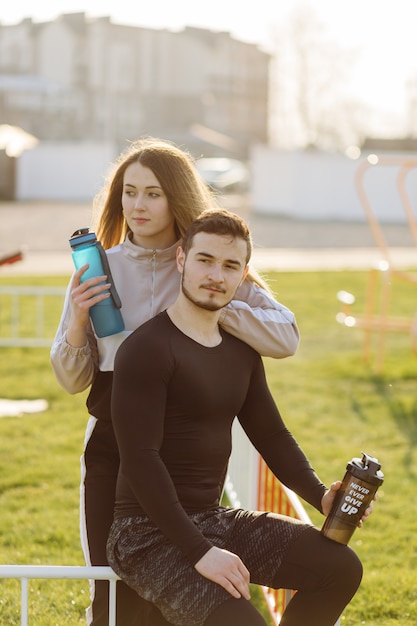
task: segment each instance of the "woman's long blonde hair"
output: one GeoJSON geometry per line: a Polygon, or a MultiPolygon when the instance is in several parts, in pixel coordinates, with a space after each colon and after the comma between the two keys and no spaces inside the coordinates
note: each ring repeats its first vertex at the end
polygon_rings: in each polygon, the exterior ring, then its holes
{"type": "MultiPolygon", "coordinates": [[[[104,249],[108,249],[122,242],[130,231],[123,215],[122,198],[124,175],[127,168],[133,163],[137,162],[150,169],[158,180],[167,198],[169,207],[175,219],[175,228],[178,239],[181,239],[190,225],[199,214],[206,209],[219,207],[216,195],[207,185],[197,171],[192,155],[169,141],[151,137],[146,137],[131,143],[126,150],[121,153],[107,177],[104,186],[94,199],[95,232],[104,249]]],[[[247,277],[253,282],[269,291],[268,284],[252,269],[247,277]]]]}

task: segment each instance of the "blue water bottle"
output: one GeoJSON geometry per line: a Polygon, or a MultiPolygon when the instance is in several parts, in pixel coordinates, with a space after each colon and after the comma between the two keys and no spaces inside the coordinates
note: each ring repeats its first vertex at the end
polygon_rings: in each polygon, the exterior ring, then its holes
{"type": "Polygon", "coordinates": [[[96,335],[101,338],[107,336],[120,332],[124,329],[124,323],[120,310],[121,306],[121,302],[115,287],[111,274],[107,256],[100,242],[96,240],[96,235],[87,228],[83,228],[74,232],[69,241],[72,249],[72,256],[76,271],[88,263],[89,267],[81,277],[81,282],[96,276],[107,275],[107,282],[111,284],[110,291],[111,296],[90,308],[90,316],[96,335]]]}

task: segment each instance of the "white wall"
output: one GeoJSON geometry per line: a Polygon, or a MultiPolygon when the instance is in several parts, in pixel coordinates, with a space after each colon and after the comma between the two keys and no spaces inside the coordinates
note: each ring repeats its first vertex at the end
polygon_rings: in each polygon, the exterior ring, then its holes
{"type": "MultiPolygon", "coordinates": [[[[255,146],[251,154],[251,198],[252,210],[258,213],[290,216],[299,219],[321,220],[326,219],[365,221],[365,213],[355,186],[355,176],[359,166],[368,155],[363,156],[357,160],[352,160],[339,154],[331,154],[316,152],[285,152],[275,151],[266,146],[255,146]]],[[[373,167],[365,173],[363,180],[372,208],[383,221],[397,223],[405,222],[405,217],[397,187],[397,177],[399,170],[398,166],[379,165],[373,167]]],[[[406,188],[413,206],[417,206],[417,167],[408,173],[406,188]]],[[[400,159],[401,155],[391,155],[396,159],[400,159]]]]}
{"type": "Polygon", "coordinates": [[[35,148],[25,152],[18,158],[16,177],[16,200],[33,200],[37,199],[54,200],[91,200],[101,187],[108,169],[117,156],[116,147],[110,142],[42,142],[35,148]]]}
{"type": "MultiPolygon", "coordinates": [[[[341,155],[315,152],[279,152],[265,146],[255,146],[251,154],[251,208],[254,213],[289,216],[296,219],[319,220],[327,219],[365,221],[365,214],[355,186],[355,175],[366,155],[355,161],[341,155]]],[[[101,187],[108,169],[119,154],[113,142],[41,142],[36,148],[24,152],[18,159],[16,165],[16,200],[91,200],[101,187]]],[[[378,165],[367,171],[364,177],[365,188],[369,196],[372,208],[385,222],[400,223],[405,221],[404,213],[397,188],[398,167],[378,165]]],[[[417,207],[417,166],[407,176],[406,188],[412,205],[417,207]]],[[[395,160],[401,155],[394,155],[395,160]]]]}

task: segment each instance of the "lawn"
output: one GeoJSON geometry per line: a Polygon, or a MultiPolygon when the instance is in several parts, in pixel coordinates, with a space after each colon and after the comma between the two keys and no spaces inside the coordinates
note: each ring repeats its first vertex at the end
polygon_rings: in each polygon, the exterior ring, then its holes
{"type": "MultiPolygon", "coordinates": [[[[359,330],[343,328],[334,321],[339,307],[335,293],[342,288],[357,295],[356,310],[363,310],[367,275],[363,272],[303,272],[297,273],[270,273],[268,277],[277,297],[296,312],[302,338],[297,355],[285,360],[264,359],[272,391],[288,426],[300,443],[323,481],[329,483],[343,476],[347,461],[364,451],[380,459],[385,478],[374,513],[362,529],[356,531],[350,543],[364,563],[364,579],[359,591],[342,616],[342,625],[393,626],[414,626],[417,622],[417,588],[415,581],[417,542],[416,490],[417,396],[416,392],[417,360],[411,349],[410,337],[400,334],[389,336],[383,372],[379,376],[362,358],[362,335],[359,330]]],[[[70,396],[59,388],[50,369],[48,349],[2,348],[0,367],[0,398],[46,398],[49,408],[44,413],[0,419],[0,563],[83,564],[78,528],[79,462],[86,422],[85,394],[70,396]]],[[[30,623],[39,626],[69,626],[85,623],[84,612],[88,602],[88,586],[85,582],[63,581],[30,581],[30,623]]],[[[0,581],[0,626],[18,625],[19,586],[16,581],[0,581]]],[[[34,284],[65,285],[63,276],[43,279],[0,277],[0,284],[34,284]]],[[[396,313],[413,314],[409,287],[400,285],[395,300],[396,313]]],[[[315,524],[322,526],[322,517],[306,504],[306,509],[315,524]]],[[[51,311],[51,325],[57,326],[60,310],[51,311]]]]}

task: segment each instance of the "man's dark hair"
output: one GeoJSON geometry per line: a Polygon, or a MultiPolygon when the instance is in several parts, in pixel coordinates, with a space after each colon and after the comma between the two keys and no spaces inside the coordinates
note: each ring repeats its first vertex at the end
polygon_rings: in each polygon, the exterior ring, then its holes
{"type": "Polygon", "coordinates": [[[234,239],[239,238],[245,241],[247,246],[246,264],[249,262],[252,251],[252,240],[248,225],[240,216],[224,209],[205,209],[192,223],[187,230],[183,238],[182,247],[186,255],[190,249],[195,235],[201,232],[219,235],[226,235],[230,236],[234,239]]]}

